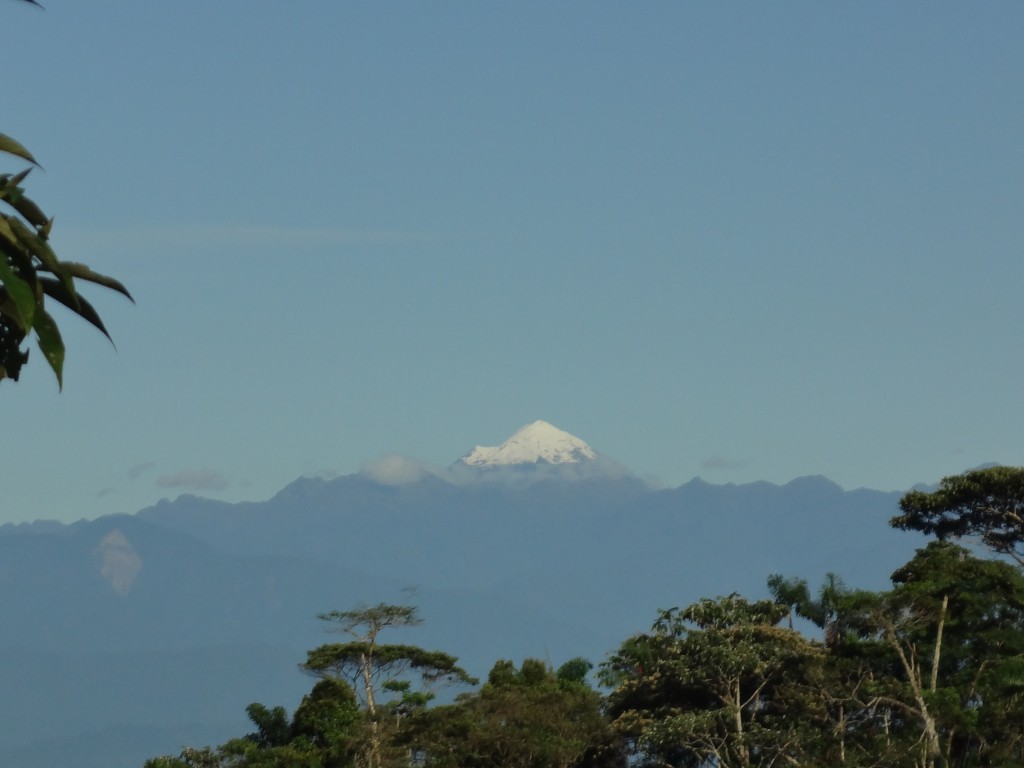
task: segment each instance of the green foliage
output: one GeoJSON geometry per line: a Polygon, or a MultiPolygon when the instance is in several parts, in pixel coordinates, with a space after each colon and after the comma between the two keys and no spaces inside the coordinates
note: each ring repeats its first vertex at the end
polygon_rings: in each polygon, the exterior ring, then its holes
{"type": "Polygon", "coordinates": [[[252,703],[245,709],[250,719],[257,727],[257,732],[247,737],[251,742],[264,749],[280,746],[287,744],[291,738],[291,728],[287,712],[284,707],[279,706],[269,709],[260,703],[252,703]]]}
{"type": "Polygon", "coordinates": [[[375,716],[376,697],[386,683],[393,681],[410,672],[414,672],[425,685],[478,682],[458,665],[455,657],[440,651],[428,651],[417,646],[401,644],[380,644],[377,637],[385,628],[415,626],[421,622],[414,607],[382,604],[341,612],[337,611],[318,615],[323,620],[338,624],[341,631],[355,638],[352,642],[324,644],[308,652],[303,669],[318,676],[339,678],[351,682],[361,694],[371,716],[375,716]]]}
{"type": "Polygon", "coordinates": [[[583,681],[592,664],[584,659],[572,659],[555,672],[538,659],[525,659],[517,670],[511,661],[501,660],[494,665],[486,683],[479,692],[462,696],[456,704],[433,709],[420,714],[405,741],[422,765],[438,768],[570,768],[576,766],[625,766],[624,755],[601,709],[601,697],[583,681]]]}
{"type": "MultiPolygon", "coordinates": [[[[48,243],[53,222],[26,194],[22,186],[31,169],[27,169],[15,174],[0,174],[0,380],[7,378],[17,380],[29,354],[21,348],[26,337],[34,334],[38,347],[57,378],[58,386],[62,388],[65,347],[57,324],[45,304],[46,296],[63,305],[110,337],[95,308],[77,293],[76,280],[99,284],[132,298],[123,285],[115,279],[94,272],[85,265],[61,261],[48,243]]],[[[23,144],[0,132],[0,152],[38,166],[37,161],[23,144]]],[[[22,0],[38,7],[36,0],[22,0]]]]}
{"type": "Polygon", "coordinates": [[[188,764],[182,759],[170,756],[160,756],[147,760],[144,764],[144,768],[188,768],[188,764]]]}
{"type": "Polygon", "coordinates": [[[426,684],[445,684],[458,683],[473,684],[477,681],[458,665],[455,657],[441,651],[428,651],[416,646],[400,644],[375,645],[364,641],[324,644],[308,652],[303,669],[314,674],[335,677],[351,681],[355,684],[361,682],[365,671],[376,681],[414,671],[426,684]]]}
{"type": "Polygon", "coordinates": [[[556,676],[562,686],[585,686],[587,677],[594,665],[589,660],[582,657],[574,657],[560,666],[556,672],[556,676]]]}
{"type": "MultiPolygon", "coordinates": [[[[29,169],[16,174],[0,174],[0,378],[18,379],[22,366],[28,361],[28,353],[21,348],[26,337],[32,335],[62,387],[65,348],[57,323],[49,313],[48,298],[66,307],[110,338],[108,332],[95,308],[78,293],[76,281],[95,283],[116,291],[131,299],[128,290],[117,280],[95,272],[83,264],[61,261],[49,245],[49,235],[53,223],[25,193],[22,184],[29,174],[29,169]]],[[[0,134],[0,151],[34,164],[35,160],[25,147],[10,137],[0,134]]]]}
{"type": "Polygon", "coordinates": [[[144,768],[222,768],[221,757],[210,746],[199,749],[187,747],[182,750],[179,757],[163,756],[151,759],[144,764],[144,768]]]}
{"type": "Polygon", "coordinates": [[[412,689],[412,682],[404,677],[411,673],[426,687],[459,683],[474,684],[478,681],[457,665],[456,657],[440,651],[429,651],[413,645],[380,643],[377,638],[386,628],[415,626],[421,623],[414,606],[381,604],[375,606],[320,614],[319,618],[338,626],[338,630],[352,637],[350,642],[324,644],[308,652],[303,669],[324,678],[349,681],[358,692],[366,711],[368,735],[359,757],[371,768],[381,768],[390,758],[390,746],[397,738],[404,719],[425,707],[433,697],[429,691],[412,689]],[[381,707],[378,703],[380,696],[390,697],[381,707]]]}
{"type": "Polygon", "coordinates": [[[334,611],[318,614],[319,619],[339,625],[340,631],[359,637],[366,637],[371,642],[380,631],[388,627],[416,626],[422,623],[415,606],[380,603],[374,606],[363,606],[347,611],[334,611]]]}
{"type": "MultiPolygon", "coordinates": [[[[890,644],[899,643],[908,657],[919,659],[915,667],[925,704],[941,737],[938,751],[946,761],[960,762],[990,758],[993,752],[989,745],[1014,741],[1012,733],[991,727],[994,722],[1024,721],[1024,710],[1000,689],[997,679],[986,678],[986,668],[1009,669],[1013,660],[1024,656],[1024,577],[1018,568],[1003,562],[979,559],[963,548],[940,540],[918,551],[912,560],[893,573],[894,589],[882,599],[889,616],[881,622],[890,644]]],[[[904,674],[913,692],[915,665],[903,663],[904,674]]],[[[1020,743],[1019,729],[1015,738],[1020,743]]]]}
{"type": "Polygon", "coordinates": [[[822,716],[810,695],[821,651],[792,630],[776,626],[787,613],[787,607],[770,601],[749,602],[736,594],[714,600],[706,599],[685,608],[662,611],[649,634],[636,636],[622,645],[602,667],[601,680],[614,686],[607,703],[619,732],[632,743],[636,757],[652,764],[742,766],[769,765],[779,761],[802,763],[808,759],[809,746],[821,740],[809,738],[822,716]]]}
{"type": "MultiPolygon", "coordinates": [[[[913,559],[892,574],[893,589],[881,593],[845,589],[833,576],[823,587],[818,601],[797,601],[796,611],[825,629],[827,653],[824,658],[822,691],[829,731],[835,735],[829,753],[831,763],[907,766],[958,765],[1001,765],[1004,758],[1020,755],[1021,731],[1009,723],[1024,722],[1024,711],[1010,692],[1016,660],[1024,657],[1024,578],[1019,569],[1007,563],[976,558],[967,549],[938,540],[919,550],[913,559]]],[[[792,596],[785,588],[796,583],[772,577],[771,588],[780,601],[792,596]]]]}
{"type": "Polygon", "coordinates": [[[244,737],[232,739],[217,747],[185,748],[178,757],[164,756],[147,761],[144,768],[349,768],[355,765],[359,746],[365,742],[365,722],[351,688],[335,679],[318,683],[302,702],[290,721],[284,707],[269,708],[259,703],[249,704],[246,711],[257,730],[244,737]]]}
{"type": "Polygon", "coordinates": [[[292,731],[293,738],[306,740],[321,753],[324,768],[338,768],[351,764],[361,742],[364,719],[354,692],[349,685],[334,679],[325,679],[318,682],[303,699],[293,716],[292,731]]]}
{"type": "Polygon", "coordinates": [[[891,519],[892,526],[906,530],[915,530],[934,535],[941,539],[976,536],[996,552],[1014,558],[1018,564],[1024,565],[1024,467],[991,467],[944,478],[935,492],[911,491],[899,501],[902,514],[891,519]]]}

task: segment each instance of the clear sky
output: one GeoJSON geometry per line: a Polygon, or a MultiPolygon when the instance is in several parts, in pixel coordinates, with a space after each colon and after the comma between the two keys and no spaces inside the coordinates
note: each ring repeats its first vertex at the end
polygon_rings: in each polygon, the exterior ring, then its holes
{"type": "Polygon", "coordinates": [[[444,466],[477,444],[496,445],[525,423],[544,418],[634,470],[672,487],[699,475],[714,484],[824,474],[847,488],[901,489],[986,462],[1024,464],[1024,333],[1024,3],[439,2],[413,3],[240,0],[45,0],[46,10],[0,0],[5,56],[1,130],[24,142],[45,167],[29,177],[28,190],[56,220],[52,238],[58,253],[124,280],[138,304],[94,287],[82,290],[99,308],[118,347],[64,312],[59,316],[69,349],[62,394],[36,349],[20,383],[0,382],[2,441],[0,522],[129,512],[186,491],[228,500],[265,499],[300,475],[348,474],[391,452],[444,466]]]}

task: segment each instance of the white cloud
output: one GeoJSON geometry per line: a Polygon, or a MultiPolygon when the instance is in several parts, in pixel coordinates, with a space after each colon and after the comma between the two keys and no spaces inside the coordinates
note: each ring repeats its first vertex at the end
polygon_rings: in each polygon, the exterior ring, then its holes
{"type": "Polygon", "coordinates": [[[485,467],[473,467],[457,462],[439,474],[448,481],[460,485],[476,483],[495,483],[504,485],[525,487],[544,480],[557,480],[580,481],[599,479],[620,479],[629,477],[633,474],[622,464],[599,454],[594,460],[553,464],[545,462],[500,465],[485,467]]]}
{"type": "Polygon", "coordinates": [[[400,485],[415,482],[430,474],[436,474],[436,472],[423,462],[397,454],[388,454],[375,460],[367,462],[361,467],[361,472],[375,482],[385,485],[400,485]]]}

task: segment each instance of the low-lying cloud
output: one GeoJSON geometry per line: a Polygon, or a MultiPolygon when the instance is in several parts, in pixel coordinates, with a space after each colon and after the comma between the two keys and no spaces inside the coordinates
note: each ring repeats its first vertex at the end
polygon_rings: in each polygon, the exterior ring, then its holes
{"type": "Polygon", "coordinates": [[[528,486],[542,480],[557,480],[580,481],[592,479],[619,479],[631,476],[629,470],[619,463],[599,455],[595,459],[576,463],[551,464],[544,462],[483,467],[472,467],[458,461],[447,467],[439,467],[423,461],[399,454],[387,454],[377,459],[366,462],[361,468],[361,473],[374,482],[384,485],[402,485],[414,483],[431,476],[456,485],[463,485],[479,483],[513,486],[528,486]]]}
{"type": "Polygon", "coordinates": [[[424,462],[398,454],[388,454],[377,459],[365,463],[361,469],[361,473],[375,482],[384,485],[401,485],[415,482],[435,472],[424,462]]]}

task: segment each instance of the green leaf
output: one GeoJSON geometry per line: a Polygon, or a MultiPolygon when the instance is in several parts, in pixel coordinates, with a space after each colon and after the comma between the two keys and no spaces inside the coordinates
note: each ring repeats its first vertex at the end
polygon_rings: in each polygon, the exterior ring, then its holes
{"type": "Polygon", "coordinates": [[[38,165],[37,161],[25,147],[12,138],[4,134],[0,134],[0,152],[2,152],[16,156],[32,163],[38,165]]]}
{"type": "Polygon", "coordinates": [[[0,175],[0,197],[10,201],[15,201],[21,197],[24,191],[20,185],[33,169],[29,168],[12,176],[11,174],[4,174],[0,175]]]}
{"type": "Polygon", "coordinates": [[[28,177],[31,172],[32,168],[28,168],[8,178],[7,183],[13,186],[20,186],[23,181],[28,177]]]}
{"type": "Polygon", "coordinates": [[[39,278],[39,283],[44,293],[55,299],[93,325],[105,335],[113,345],[113,340],[96,310],[86,299],[79,295],[72,299],[62,282],[53,278],[39,278]]]}
{"type": "Polygon", "coordinates": [[[61,279],[71,295],[77,300],[77,293],[74,286],[72,277],[65,269],[65,265],[61,263],[56,254],[44,239],[18,219],[7,217],[7,223],[21,245],[30,251],[39,261],[44,269],[54,274],[61,279]]]}
{"type": "Polygon", "coordinates": [[[17,319],[22,330],[27,331],[32,327],[34,315],[36,308],[36,297],[32,286],[14,272],[5,257],[0,257],[0,282],[6,290],[7,294],[12,300],[17,311],[17,319]]]}
{"type": "Polygon", "coordinates": [[[12,176],[8,174],[0,175],[0,198],[17,211],[25,220],[38,229],[40,235],[44,240],[48,237],[50,221],[33,201],[24,195],[24,190],[20,185],[33,169],[29,168],[12,176]]]}
{"type": "Polygon", "coordinates": [[[133,298],[124,285],[115,279],[95,272],[86,265],[75,262],[63,262],[62,265],[65,274],[115,290],[134,302],[133,298]]]}
{"type": "Polygon", "coordinates": [[[11,216],[0,214],[0,237],[2,241],[3,250],[11,255],[21,254],[24,259],[24,248],[15,234],[10,224],[13,219],[11,216]]]}
{"type": "Polygon", "coordinates": [[[40,306],[36,312],[33,327],[36,333],[39,347],[57,377],[59,389],[62,389],[62,372],[65,355],[65,348],[57,324],[49,314],[40,306]]]}
{"type": "Polygon", "coordinates": [[[38,228],[40,236],[45,239],[49,233],[50,221],[36,204],[29,198],[22,196],[21,195],[7,201],[21,216],[33,226],[38,228]]]}

